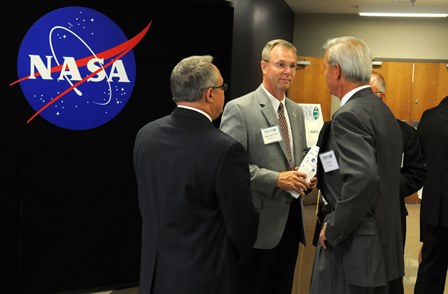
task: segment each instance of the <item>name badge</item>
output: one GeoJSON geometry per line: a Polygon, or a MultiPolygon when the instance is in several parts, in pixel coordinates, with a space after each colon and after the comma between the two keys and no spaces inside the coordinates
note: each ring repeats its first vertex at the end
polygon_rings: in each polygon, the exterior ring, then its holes
{"type": "Polygon", "coordinates": [[[321,160],[323,168],[325,173],[328,172],[339,169],[339,166],[335,155],[333,150],[327,152],[319,154],[319,156],[321,160]]]}
{"type": "Polygon", "coordinates": [[[264,144],[270,144],[276,142],[282,141],[282,138],[278,126],[274,126],[269,128],[261,129],[262,136],[264,144]]]}

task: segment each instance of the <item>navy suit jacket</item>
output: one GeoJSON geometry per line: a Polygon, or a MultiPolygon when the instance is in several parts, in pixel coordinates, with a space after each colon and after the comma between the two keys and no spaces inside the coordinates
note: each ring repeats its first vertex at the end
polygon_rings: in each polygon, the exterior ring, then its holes
{"type": "Polygon", "coordinates": [[[143,294],[233,294],[237,292],[238,263],[248,258],[252,250],[256,237],[258,217],[251,200],[249,171],[247,157],[241,144],[226,134],[220,131],[202,114],[192,110],[177,107],[170,115],[151,122],[140,129],[136,137],[133,158],[138,187],[139,206],[142,218],[142,247],[139,291],[143,294]]]}
{"type": "Polygon", "coordinates": [[[428,225],[437,226],[448,228],[448,101],[430,109],[426,110],[423,114],[417,129],[424,156],[427,169],[427,174],[423,189],[421,206],[420,211],[420,222],[428,225]]]}
{"type": "Polygon", "coordinates": [[[405,197],[409,196],[422,188],[426,175],[426,167],[424,161],[423,154],[421,150],[420,144],[416,129],[408,124],[400,120],[397,120],[401,129],[403,142],[403,162],[400,177],[400,203],[402,218],[408,215],[405,203],[405,197]]]}

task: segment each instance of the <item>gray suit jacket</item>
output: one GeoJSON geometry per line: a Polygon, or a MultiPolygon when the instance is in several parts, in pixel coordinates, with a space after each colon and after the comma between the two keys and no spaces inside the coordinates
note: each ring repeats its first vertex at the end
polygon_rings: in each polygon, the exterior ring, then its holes
{"type": "MultiPolygon", "coordinates": [[[[285,143],[282,141],[269,144],[264,144],[261,130],[278,125],[277,116],[267,95],[260,85],[256,90],[243,96],[230,101],[225,106],[221,120],[220,129],[242,143],[248,154],[251,178],[251,187],[254,205],[259,213],[259,223],[256,243],[253,247],[261,249],[272,249],[277,245],[282,236],[288,216],[290,204],[293,199],[289,193],[276,187],[276,183],[280,171],[290,170],[287,158],[285,143]]],[[[307,147],[306,140],[304,118],[302,109],[298,104],[287,98],[285,103],[289,118],[292,131],[294,154],[294,165],[299,167],[307,147]]],[[[297,230],[300,235],[300,241],[305,244],[303,221],[301,225],[297,230]]],[[[303,209],[302,199],[300,198],[302,208],[303,209]]]]}
{"type": "Polygon", "coordinates": [[[321,144],[320,155],[332,150],[340,168],[331,171],[323,172],[321,158],[319,158],[318,175],[318,186],[325,198],[334,210],[326,218],[327,225],[325,235],[330,246],[328,250],[323,249],[318,245],[312,281],[311,293],[344,293],[345,289],[341,288],[331,292],[327,285],[341,285],[333,280],[336,275],[347,283],[364,287],[386,286],[387,282],[404,275],[404,267],[399,198],[400,171],[402,152],[402,137],[398,123],[387,106],[373,94],[369,87],[356,92],[334,115],[330,126],[325,131],[330,133],[321,137],[329,138],[321,144]]]}

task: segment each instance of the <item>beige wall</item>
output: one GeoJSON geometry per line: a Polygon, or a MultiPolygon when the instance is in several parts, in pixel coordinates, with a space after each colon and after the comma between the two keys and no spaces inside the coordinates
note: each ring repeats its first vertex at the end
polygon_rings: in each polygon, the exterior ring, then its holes
{"type": "Polygon", "coordinates": [[[299,55],[314,56],[323,56],[322,44],[329,38],[350,35],[363,39],[371,48],[375,58],[386,58],[410,60],[429,60],[448,61],[448,18],[391,18],[361,17],[357,15],[327,14],[296,14],[295,17],[293,42],[297,48],[299,55]]]}
{"type": "MultiPolygon", "coordinates": [[[[295,14],[293,42],[298,51],[299,55],[322,57],[324,52],[322,46],[328,38],[350,35],[363,39],[371,48],[375,59],[410,60],[414,61],[423,60],[443,62],[448,62],[448,18],[391,18],[361,17],[357,15],[339,14],[295,14]]],[[[331,96],[331,115],[335,112],[341,103],[337,97],[331,96]]]]}

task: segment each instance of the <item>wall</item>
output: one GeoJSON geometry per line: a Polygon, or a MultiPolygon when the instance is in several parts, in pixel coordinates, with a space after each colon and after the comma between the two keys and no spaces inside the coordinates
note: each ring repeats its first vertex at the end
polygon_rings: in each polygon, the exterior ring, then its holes
{"type": "Polygon", "coordinates": [[[283,1],[261,0],[233,0],[235,10],[234,19],[233,38],[232,61],[232,75],[230,91],[230,99],[240,96],[256,89],[261,84],[262,78],[260,65],[261,57],[261,52],[265,44],[270,40],[280,38],[293,42],[294,14],[288,5],[283,1]]]}
{"type": "MultiPolygon", "coordinates": [[[[112,289],[138,284],[141,225],[132,160],[132,152],[135,135],[139,128],[148,122],[170,113],[174,107],[169,86],[169,78],[172,68],[180,59],[193,54],[213,54],[225,80],[230,80],[233,19],[233,7],[222,1],[170,1],[169,5],[146,3],[130,0],[120,5],[98,1],[17,1],[5,3],[1,11],[0,20],[5,53],[1,75],[2,109],[0,115],[2,140],[0,158],[2,170],[1,191],[5,221],[8,227],[2,236],[4,251],[10,258],[4,260],[3,265],[6,270],[2,287],[7,293],[51,293],[89,289],[112,289]],[[152,21],[149,32],[133,50],[136,62],[136,80],[132,95],[122,112],[110,122],[97,128],[83,131],[76,131],[59,128],[38,116],[29,124],[26,120],[35,113],[24,97],[20,85],[8,86],[17,78],[17,57],[22,39],[32,25],[40,18],[55,9],[73,5],[88,7],[106,15],[117,24],[128,38],[133,37],[152,21]]],[[[36,41],[48,42],[48,38],[36,41]]]]}
{"type": "Polygon", "coordinates": [[[148,122],[170,113],[174,107],[169,87],[169,76],[173,67],[181,58],[194,54],[213,54],[225,80],[231,83],[230,99],[254,89],[261,83],[260,61],[262,48],[269,39],[284,38],[292,41],[294,15],[284,1],[258,0],[234,0],[231,6],[226,0],[174,0],[164,4],[147,3],[131,0],[122,5],[84,0],[73,1],[67,0],[55,1],[45,0],[34,2],[19,0],[3,4],[0,16],[5,58],[0,76],[3,106],[0,116],[2,140],[0,147],[0,159],[3,176],[0,187],[7,226],[2,239],[8,259],[3,264],[6,271],[2,288],[9,293],[32,294],[63,292],[75,293],[84,289],[115,289],[138,284],[141,224],[132,161],[132,151],[135,135],[139,128],[148,122]],[[22,39],[34,22],[47,13],[58,8],[76,5],[94,9],[108,16],[131,38],[152,20],[147,36],[133,49],[137,65],[136,81],[132,96],[125,108],[114,120],[96,129],[85,131],[71,131],[56,127],[38,116],[29,124],[25,123],[34,112],[23,96],[19,86],[10,88],[9,84],[17,79],[17,56],[22,39]]]}
{"type": "MultiPolygon", "coordinates": [[[[350,35],[363,39],[370,47],[375,59],[394,60],[416,61],[423,60],[439,62],[448,62],[448,40],[445,35],[448,30],[448,18],[389,18],[363,17],[356,15],[334,14],[296,14],[294,21],[294,43],[298,50],[299,55],[304,55],[318,57],[323,57],[324,52],[322,46],[328,38],[350,35]]],[[[335,112],[341,103],[337,97],[331,96],[331,114],[335,112]]]]}
{"type": "Polygon", "coordinates": [[[363,39],[371,48],[375,57],[380,58],[411,59],[412,60],[422,59],[429,60],[448,60],[448,40],[445,35],[448,30],[448,22],[447,18],[389,18],[361,17],[357,15],[305,14],[296,14],[294,24],[294,43],[298,49],[300,55],[317,56],[323,56],[322,44],[329,38],[347,35],[352,35],[363,39]]]}

